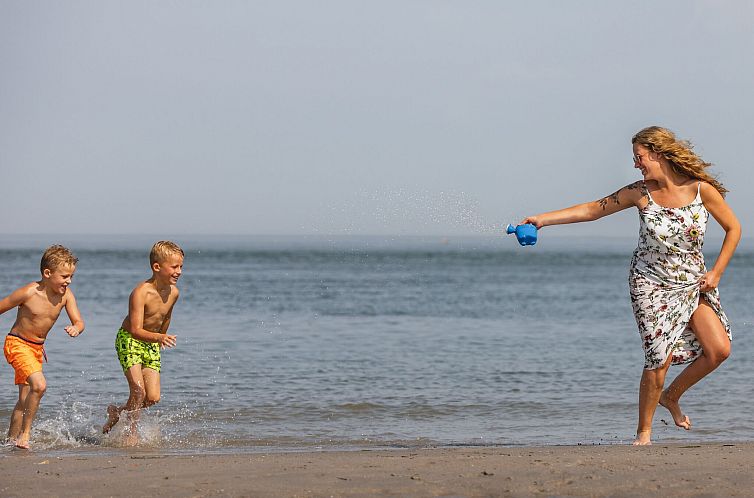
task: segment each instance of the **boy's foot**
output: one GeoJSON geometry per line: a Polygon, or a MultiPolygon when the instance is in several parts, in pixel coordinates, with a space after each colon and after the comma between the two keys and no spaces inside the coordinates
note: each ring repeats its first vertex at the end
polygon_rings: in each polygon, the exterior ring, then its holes
{"type": "Polygon", "coordinates": [[[107,408],[108,419],[103,427],[102,432],[107,434],[112,428],[119,420],[119,411],[116,405],[111,404],[107,408]]]}
{"type": "Polygon", "coordinates": [[[677,400],[672,400],[667,396],[664,390],[659,400],[659,404],[666,408],[671,414],[676,425],[687,430],[691,430],[691,422],[688,416],[684,415],[677,400]]]}
{"type": "Polygon", "coordinates": [[[651,435],[651,431],[641,431],[637,433],[636,438],[631,445],[650,445],[652,444],[650,439],[651,435]]]}
{"type": "Polygon", "coordinates": [[[15,442],[15,447],[21,449],[29,450],[30,449],[29,440],[28,438],[22,438],[24,437],[17,439],[15,442]]]}
{"type": "Polygon", "coordinates": [[[138,438],[138,434],[132,431],[128,431],[123,441],[124,446],[131,447],[137,446],[139,442],[138,438]]]}

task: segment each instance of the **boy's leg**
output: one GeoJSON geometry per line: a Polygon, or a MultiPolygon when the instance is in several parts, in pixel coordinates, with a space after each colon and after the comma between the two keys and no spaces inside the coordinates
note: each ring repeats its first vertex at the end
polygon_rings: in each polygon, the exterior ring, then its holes
{"type": "Polygon", "coordinates": [[[40,371],[32,374],[28,377],[27,382],[29,386],[29,391],[25,398],[21,430],[21,433],[16,442],[17,447],[25,449],[29,449],[29,442],[31,427],[41,400],[46,390],[46,380],[42,372],[40,371]]]}
{"type": "MultiPolygon", "coordinates": [[[[160,398],[160,381],[159,372],[149,368],[141,368],[140,370],[142,381],[143,393],[140,393],[139,382],[135,371],[126,374],[129,383],[130,395],[126,404],[120,407],[112,404],[108,406],[108,420],[103,428],[103,433],[108,433],[119,420],[121,411],[128,411],[132,412],[138,408],[146,408],[159,402],[160,398]],[[143,399],[140,406],[135,405],[143,395],[143,399]]],[[[137,422],[139,413],[134,413],[131,418],[133,422],[135,414],[137,422]]],[[[137,366],[141,367],[141,365],[135,365],[132,369],[137,366]]]]}
{"type": "Polygon", "coordinates": [[[141,364],[135,364],[128,369],[124,373],[129,386],[129,397],[124,405],[119,407],[113,404],[109,405],[107,409],[108,419],[106,423],[103,427],[103,433],[108,433],[119,420],[121,411],[132,412],[143,405],[146,394],[146,390],[144,386],[141,364]]]}
{"type": "Polygon", "coordinates": [[[125,373],[129,386],[129,397],[126,403],[121,410],[126,411],[130,422],[130,442],[135,444],[138,439],[137,426],[140,416],[140,412],[146,396],[146,390],[144,386],[144,380],[141,364],[135,364],[128,369],[125,373]]]}
{"type": "Polygon", "coordinates": [[[148,368],[142,368],[142,374],[144,382],[145,392],[145,397],[141,407],[144,408],[154,405],[160,401],[160,373],[154,369],[148,368]]]}
{"type": "Polygon", "coordinates": [[[102,429],[102,433],[108,433],[112,428],[120,419],[120,413],[124,407],[119,407],[114,404],[110,404],[107,408],[107,414],[108,418],[102,429]]]}
{"type": "Polygon", "coordinates": [[[27,384],[18,384],[19,392],[18,400],[11,414],[10,424],[8,434],[8,441],[14,443],[21,433],[22,422],[26,398],[30,390],[30,386],[27,384]]]}
{"type": "MultiPolygon", "coordinates": [[[[119,420],[122,411],[132,412],[141,406],[145,395],[144,382],[141,374],[143,351],[143,342],[134,338],[125,330],[121,327],[116,334],[115,347],[119,361],[129,386],[129,397],[124,405],[119,406],[112,404],[107,407],[108,418],[102,430],[103,433],[108,433],[119,420]]],[[[132,429],[136,429],[132,415],[132,429]]],[[[138,420],[138,413],[134,414],[138,420]]]]}

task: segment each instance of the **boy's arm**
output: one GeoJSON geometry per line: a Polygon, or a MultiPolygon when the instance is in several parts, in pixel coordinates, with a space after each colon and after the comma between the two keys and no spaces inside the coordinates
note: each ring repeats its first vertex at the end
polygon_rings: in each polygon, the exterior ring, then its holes
{"type": "Polygon", "coordinates": [[[176,287],[176,295],[175,300],[169,310],[160,328],[160,332],[166,333],[169,328],[171,321],[172,316],[172,312],[177,301],[179,297],[179,292],[176,287]]]}
{"type": "Polygon", "coordinates": [[[162,333],[166,333],[169,328],[171,320],[173,307],[172,309],[172,306],[170,310],[163,321],[162,326],[161,324],[160,330],[162,333]]]}
{"type": "Polygon", "coordinates": [[[75,337],[84,331],[85,325],[80,313],[74,296],[71,290],[69,288],[67,292],[65,308],[68,316],[72,324],[63,328],[70,337],[75,337]]]}
{"type": "Polygon", "coordinates": [[[27,285],[16,290],[1,300],[0,301],[0,315],[11,309],[17,307],[25,302],[28,296],[29,292],[29,286],[27,285]]]}
{"type": "Polygon", "coordinates": [[[175,347],[176,337],[162,333],[156,333],[143,329],[146,292],[141,286],[133,290],[129,299],[129,315],[130,329],[129,331],[134,338],[144,341],[157,343],[164,347],[175,347]]]}

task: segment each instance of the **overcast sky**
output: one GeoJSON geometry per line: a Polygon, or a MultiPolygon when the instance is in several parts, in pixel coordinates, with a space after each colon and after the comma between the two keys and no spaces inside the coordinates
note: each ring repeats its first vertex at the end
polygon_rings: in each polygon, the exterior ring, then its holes
{"type": "MultiPolygon", "coordinates": [[[[754,221],[751,147],[754,141],[754,2],[747,1],[392,1],[89,1],[41,2],[0,0],[0,234],[32,233],[127,234],[476,234],[535,213],[602,197],[639,178],[631,160],[631,136],[644,126],[660,124],[693,141],[731,191],[728,200],[746,227],[754,221]]],[[[570,228],[552,228],[557,233],[635,235],[637,225],[635,209],[599,222],[570,228]]]]}

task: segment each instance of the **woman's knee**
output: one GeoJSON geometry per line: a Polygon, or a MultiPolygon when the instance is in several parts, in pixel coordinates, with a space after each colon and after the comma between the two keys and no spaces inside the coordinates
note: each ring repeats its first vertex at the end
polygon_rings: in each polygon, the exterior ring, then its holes
{"type": "Polygon", "coordinates": [[[660,390],[663,388],[666,375],[666,370],[661,367],[661,368],[650,370],[645,369],[642,378],[642,383],[648,388],[655,390],[660,390]]]}
{"type": "Polygon", "coordinates": [[[158,393],[148,393],[145,399],[145,404],[149,405],[153,405],[159,403],[160,399],[160,394],[158,393]]]}
{"type": "Polygon", "coordinates": [[[717,366],[721,364],[730,356],[731,349],[729,342],[728,344],[718,347],[709,351],[705,351],[705,355],[707,355],[713,363],[717,366]]]}

